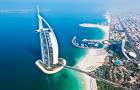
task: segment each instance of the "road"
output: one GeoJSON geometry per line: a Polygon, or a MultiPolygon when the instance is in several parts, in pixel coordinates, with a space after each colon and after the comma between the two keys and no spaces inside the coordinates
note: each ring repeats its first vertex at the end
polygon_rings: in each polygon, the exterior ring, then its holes
{"type": "Polygon", "coordinates": [[[65,65],[64,68],[67,68],[72,70],[77,71],[81,73],[83,73],[99,81],[101,81],[108,84],[113,85],[115,87],[119,87],[125,90],[132,90],[130,89],[129,89],[125,87],[124,87],[121,85],[110,81],[103,78],[99,77],[94,74],[94,72],[87,72],[83,70],[80,70],[80,69],[69,66],[65,65]]]}
{"type": "Polygon", "coordinates": [[[129,33],[125,27],[122,23],[119,17],[118,18],[119,22],[123,29],[130,43],[130,44],[135,52],[136,52],[137,56],[137,60],[140,60],[140,54],[136,47],[135,46],[134,42],[132,38],[129,34],[129,33]]]}

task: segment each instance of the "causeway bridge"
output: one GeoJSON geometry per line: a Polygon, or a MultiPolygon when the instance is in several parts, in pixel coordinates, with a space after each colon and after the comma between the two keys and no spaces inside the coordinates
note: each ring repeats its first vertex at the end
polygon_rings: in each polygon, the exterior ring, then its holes
{"type": "Polygon", "coordinates": [[[72,70],[77,71],[81,73],[83,73],[97,80],[97,81],[101,81],[108,84],[113,85],[111,86],[122,88],[124,90],[132,90],[126,87],[124,87],[121,85],[108,80],[97,76],[98,75],[95,75],[94,71],[92,72],[88,72],[77,68],[66,65],[64,65],[64,68],[67,68],[72,70]]]}

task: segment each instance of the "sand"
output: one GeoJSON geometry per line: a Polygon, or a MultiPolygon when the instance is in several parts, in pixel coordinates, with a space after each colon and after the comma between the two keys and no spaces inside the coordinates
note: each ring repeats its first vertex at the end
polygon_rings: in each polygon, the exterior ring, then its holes
{"type": "MultiPolygon", "coordinates": [[[[107,55],[106,51],[102,48],[103,49],[87,49],[87,54],[79,60],[78,64],[75,66],[78,67],[83,70],[87,71],[91,71],[97,68],[102,65],[103,65],[104,61],[104,60],[107,55]]],[[[108,40],[109,38],[109,25],[107,26],[98,24],[84,23],[79,25],[82,27],[87,27],[94,28],[98,28],[104,31],[105,35],[103,39],[101,40],[108,40]]],[[[91,77],[87,76],[89,75],[82,74],[83,79],[85,83],[85,90],[97,90],[97,84],[95,79],[91,77]]],[[[105,15],[107,16],[105,17],[108,21],[108,23],[110,23],[110,19],[109,16],[105,15]]]]}
{"type": "MultiPolygon", "coordinates": [[[[86,53],[85,57],[81,58],[81,59],[76,66],[83,70],[90,72],[91,71],[102,65],[104,63],[104,59],[107,55],[105,50],[103,49],[88,49],[87,51],[87,55],[86,53]]],[[[96,81],[95,79],[88,76],[84,74],[83,75],[84,80],[86,83],[85,82],[86,85],[85,86],[86,90],[97,90],[97,86],[96,81]]]]}
{"type": "Polygon", "coordinates": [[[109,26],[102,25],[98,24],[85,23],[79,25],[82,27],[86,27],[90,28],[88,27],[93,28],[98,28],[104,31],[105,34],[103,39],[101,40],[106,40],[107,39],[108,41],[109,37],[109,26]]]}

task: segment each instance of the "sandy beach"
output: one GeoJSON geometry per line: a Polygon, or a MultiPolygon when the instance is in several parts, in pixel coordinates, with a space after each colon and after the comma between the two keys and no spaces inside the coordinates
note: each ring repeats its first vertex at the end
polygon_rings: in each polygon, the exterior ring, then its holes
{"type": "Polygon", "coordinates": [[[98,28],[102,30],[105,34],[103,39],[101,40],[108,40],[109,38],[109,28],[110,20],[111,20],[109,15],[104,15],[106,20],[107,20],[108,25],[95,24],[91,23],[85,23],[79,24],[79,26],[87,28],[98,28]]]}
{"type": "Polygon", "coordinates": [[[93,28],[98,28],[104,31],[105,35],[103,39],[104,40],[108,40],[109,38],[109,26],[102,25],[98,24],[84,23],[79,25],[82,27],[93,28]]]}
{"type": "MultiPolygon", "coordinates": [[[[79,61],[76,66],[77,67],[78,67],[83,70],[87,71],[91,71],[97,68],[102,65],[103,65],[104,61],[104,60],[107,55],[106,51],[102,48],[103,49],[87,49],[87,54],[79,60],[79,61]]],[[[109,25],[107,26],[102,25],[98,24],[84,23],[79,25],[82,27],[97,28],[98,28],[104,31],[105,35],[103,39],[101,40],[108,40],[109,38],[109,25]]],[[[82,77],[85,79],[83,79],[85,83],[85,90],[98,90],[97,87],[96,81],[95,79],[88,76],[84,74],[82,74],[82,77]]],[[[110,19],[109,16],[105,15],[107,16],[105,17],[108,21],[108,23],[110,23],[110,19]]]]}
{"type": "MultiPolygon", "coordinates": [[[[105,50],[103,49],[88,49],[87,52],[87,54],[82,58],[81,59],[77,65],[76,66],[81,69],[89,72],[95,69],[100,66],[104,63],[104,59],[106,56],[107,55],[105,50]]],[[[95,79],[88,76],[84,74],[83,75],[84,80],[86,83],[85,82],[86,86],[86,90],[97,90],[96,80],[95,79]]]]}

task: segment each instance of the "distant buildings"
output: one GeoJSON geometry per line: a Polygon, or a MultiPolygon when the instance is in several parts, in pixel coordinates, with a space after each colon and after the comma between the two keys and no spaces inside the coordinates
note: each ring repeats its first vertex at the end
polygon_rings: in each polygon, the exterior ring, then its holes
{"type": "MultiPolygon", "coordinates": [[[[105,49],[108,53],[108,55],[105,60],[107,62],[102,66],[100,67],[97,72],[103,71],[102,72],[105,74],[100,77],[104,77],[104,78],[121,85],[124,87],[128,88],[131,90],[140,90],[140,57],[139,59],[140,53],[140,16],[120,16],[122,17],[114,16],[112,14],[112,18],[110,24],[110,39],[111,45],[107,45],[109,46],[105,49]]],[[[98,72],[97,74],[99,75],[98,72]]]]}

